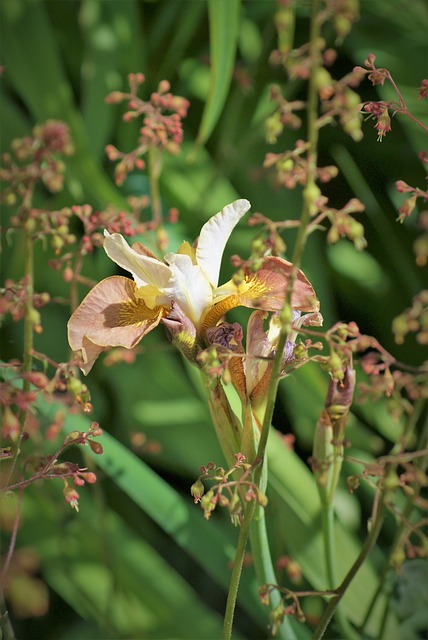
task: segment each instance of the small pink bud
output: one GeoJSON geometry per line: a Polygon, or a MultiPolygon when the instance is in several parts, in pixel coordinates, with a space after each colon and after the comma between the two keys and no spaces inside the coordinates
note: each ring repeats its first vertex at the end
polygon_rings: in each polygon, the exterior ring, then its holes
{"type": "Polygon", "coordinates": [[[40,372],[33,371],[25,374],[25,378],[32,384],[36,387],[40,389],[44,388],[48,385],[49,381],[48,377],[44,373],[40,372]]]}
{"type": "Polygon", "coordinates": [[[95,483],[97,479],[95,473],[91,472],[84,472],[82,473],[81,474],[82,478],[89,484],[93,484],[95,483]]]}
{"type": "Polygon", "coordinates": [[[92,440],[89,440],[88,443],[91,449],[95,454],[100,455],[103,453],[103,449],[101,444],[92,440]]]}
{"type": "Polygon", "coordinates": [[[66,283],[70,283],[73,279],[74,276],[73,271],[70,267],[66,267],[63,272],[63,279],[66,283]]]}
{"type": "Polygon", "coordinates": [[[114,91],[109,94],[105,97],[105,102],[109,104],[115,104],[119,103],[124,99],[124,95],[122,92],[118,91],[114,91]]]}

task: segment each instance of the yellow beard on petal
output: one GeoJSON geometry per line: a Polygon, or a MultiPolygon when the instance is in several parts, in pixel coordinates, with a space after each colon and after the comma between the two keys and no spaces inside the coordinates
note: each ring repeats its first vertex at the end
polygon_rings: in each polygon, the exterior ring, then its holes
{"type": "Polygon", "coordinates": [[[104,312],[105,322],[106,327],[136,326],[145,324],[148,320],[152,320],[158,317],[160,313],[164,316],[168,315],[169,310],[161,306],[157,306],[152,309],[148,307],[142,298],[138,298],[133,295],[129,300],[121,303],[112,304],[107,307],[104,312]]]}

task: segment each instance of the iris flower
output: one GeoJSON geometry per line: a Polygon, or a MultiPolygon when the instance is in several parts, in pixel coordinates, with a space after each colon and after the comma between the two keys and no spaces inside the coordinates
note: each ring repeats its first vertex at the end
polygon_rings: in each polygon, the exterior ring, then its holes
{"type": "MultiPolygon", "coordinates": [[[[292,265],[281,258],[270,256],[262,259],[255,273],[249,263],[243,265],[241,278],[233,278],[219,288],[218,283],[222,256],[231,232],[250,207],[248,200],[240,199],[228,205],[204,224],[195,247],[184,241],[176,253],[167,253],[163,262],[139,242],[129,246],[121,234],[105,232],[104,249],[109,257],[119,266],[132,274],[133,279],[121,276],[108,277],[96,285],[87,295],[71,317],[68,324],[68,339],[73,351],[80,352],[83,372],[87,374],[102,351],[107,347],[133,347],[162,321],[172,340],[187,356],[191,357],[206,346],[206,334],[208,329],[217,325],[226,312],[235,307],[240,306],[267,311],[278,311],[282,308],[292,265]]],[[[292,307],[301,311],[316,311],[319,307],[312,287],[302,272],[298,270],[291,301],[292,307]]]]}

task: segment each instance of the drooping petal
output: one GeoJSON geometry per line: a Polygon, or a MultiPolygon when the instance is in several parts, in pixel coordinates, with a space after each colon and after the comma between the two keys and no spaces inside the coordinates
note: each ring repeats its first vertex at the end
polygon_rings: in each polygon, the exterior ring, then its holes
{"type": "Polygon", "coordinates": [[[190,257],[185,254],[176,254],[170,253],[165,256],[165,260],[168,264],[171,272],[171,277],[167,286],[164,287],[164,292],[171,302],[175,301],[186,315],[190,318],[197,328],[199,328],[202,315],[206,308],[212,306],[212,288],[201,269],[198,265],[194,265],[190,257]]]}
{"type": "MultiPolygon", "coordinates": [[[[248,266],[244,265],[244,279],[238,284],[232,279],[214,291],[214,305],[206,311],[202,323],[202,332],[205,333],[208,327],[213,326],[230,310],[239,306],[270,311],[279,311],[283,306],[292,267],[292,264],[278,257],[269,257],[264,259],[262,266],[256,273],[252,272],[248,266]]],[[[293,309],[298,309],[302,311],[318,311],[319,305],[313,288],[302,271],[298,270],[291,301],[293,309]]]]}
{"type": "Polygon", "coordinates": [[[113,276],[102,281],[91,290],[71,317],[68,323],[68,340],[73,351],[81,351],[83,362],[82,370],[87,374],[104,347],[111,346],[133,347],[150,331],[158,324],[163,316],[169,312],[163,307],[149,309],[142,299],[135,296],[136,284],[130,279],[119,276],[113,276]]]}
{"type": "Polygon", "coordinates": [[[224,249],[232,231],[236,225],[249,209],[251,205],[248,200],[240,199],[224,207],[222,211],[218,213],[205,223],[201,230],[196,250],[196,261],[201,268],[205,276],[212,286],[216,289],[218,282],[221,262],[224,249]]]}
{"type": "Polygon", "coordinates": [[[116,233],[110,234],[105,230],[104,249],[111,260],[132,274],[138,286],[151,285],[162,291],[168,282],[171,275],[171,271],[168,266],[156,258],[149,255],[144,255],[140,246],[138,252],[129,246],[121,234],[116,233]]]}
{"type": "MultiPolygon", "coordinates": [[[[256,273],[252,273],[249,267],[244,268],[246,276],[246,288],[244,285],[241,297],[241,305],[253,308],[260,308],[273,311],[280,310],[284,303],[293,264],[279,257],[271,256],[264,259],[262,266],[256,273]]],[[[319,304],[314,289],[302,271],[299,268],[293,287],[291,302],[292,308],[302,311],[319,311],[319,304]]]]}
{"type": "MultiPolygon", "coordinates": [[[[271,311],[279,311],[283,306],[293,264],[279,257],[266,257],[257,272],[252,272],[249,265],[244,265],[244,280],[238,284],[231,280],[220,287],[216,290],[214,298],[221,301],[224,296],[237,296],[236,305],[271,311]]],[[[294,284],[291,302],[292,308],[304,311],[318,311],[319,303],[316,298],[315,291],[301,270],[298,270],[294,284]]]]}

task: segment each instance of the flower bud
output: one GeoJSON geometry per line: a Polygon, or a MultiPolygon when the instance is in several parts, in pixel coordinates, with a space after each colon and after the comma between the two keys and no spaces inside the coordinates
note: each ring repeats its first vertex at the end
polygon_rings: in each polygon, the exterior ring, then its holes
{"type": "Polygon", "coordinates": [[[359,486],[360,482],[360,480],[358,476],[348,476],[346,480],[349,492],[352,494],[359,486]]]}
{"type": "Polygon", "coordinates": [[[318,186],[313,183],[309,183],[306,187],[303,192],[303,196],[305,203],[308,208],[309,213],[312,218],[317,214],[319,209],[318,205],[318,201],[322,194],[318,186]]]}
{"type": "Polygon", "coordinates": [[[36,387],[40,389],[44,388],[48,385],[49,381],[48,377],[43,373],[41,372],[31,371],[33,372],[30,372],[25,376],[28,381],[36,387]]]}
{"type": "Polygon", "coordinates": [[[205,492],[204,484],[200,481],[202,480],[197,480],[191,487],[190,491],[195,503],[199,502],[205,492]]]}
{"type": "Polygon", "coordinates": [[[103,449],[102,445],[98,442],[92,440],[88,440],[88,443],[91,449],[95,454],[99,455],[103,454],[103,449]]]}
{"type": "Polygon", "coordinates": [[[67,483],[64,488],[63,493],[66,500],[70,505],[73,508],[78,512],[79,510],[78,502],[79,498],[80,497],[78,492],[72,487],[67,483]]]}
{"type": "Polygon", "coordinates": [[[205,495],[203,495],[200,501],[202,507],[204,511],[204,518],[208,520],[210,518],[211,512],[215,509],[216,505],[216,500],[213,500],[214,496],[214,492],[211,488],[205,495]]]}
{"type": "Polygon", "coordinates": [[[336,352],[332,352],[328,360],[328,363],[331,375],[334,380],[339,380],[339,381],[343,380],[344,376],[344,372],[342,366],[342,361],[340,357],[336,352]]]}
{"type": "Polygon", "coordinates": [[[72,393],[74,395],[78,394],[82,392],[82,382],[77,378],[73,376],[68,379],[67,383],[67,387],[68,391],[72,393]]]}

